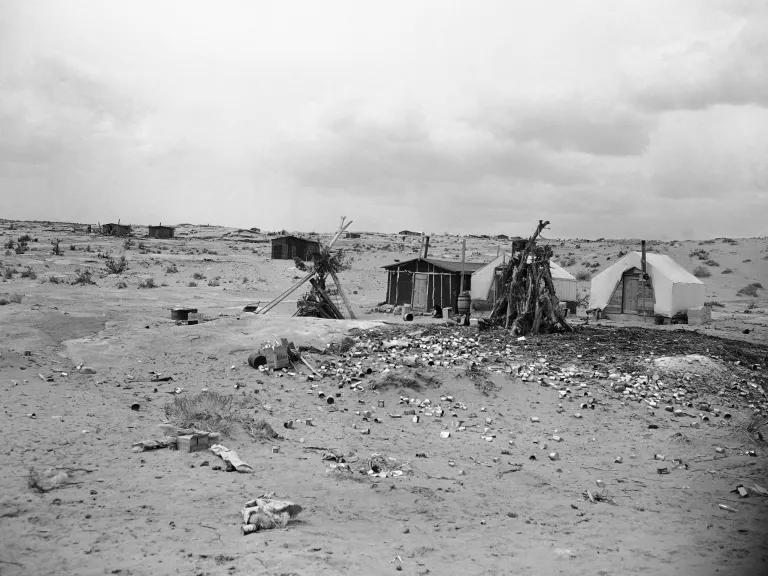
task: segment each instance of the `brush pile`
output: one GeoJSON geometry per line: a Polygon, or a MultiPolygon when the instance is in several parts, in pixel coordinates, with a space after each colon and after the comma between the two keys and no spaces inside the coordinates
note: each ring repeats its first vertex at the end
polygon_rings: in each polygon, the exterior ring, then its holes
{"type": "Polygon", "coordinates": [[[343,250],[332,251],[328,246],[323,246],[320,251],[315,255],[313,264],[309,272],[313,275],[309,280],[312,288],[298,300],[296,316],[308,316],[333,319],[342,319],[345,317],[333,300],[326,286],[326,279],[330,276],[338,288],[339,284],[337,274],[349,268],[350,264],[343,250]]]}
{"type": "Polygon", "coordinates": [[[540,220],[536,230],[528,241],[521,241],[515,246],[513,255],[503,271],[501,297],[497,300],[490,317],[490,324],[495,325],[503,325],[511,330],[513,335],[550,333],[558,329],[568,331],[573,330],[566,321],[555,292],[549,263],[553,253],[549,246],[536,246],[536,239],[549,222],[540,220]]]}

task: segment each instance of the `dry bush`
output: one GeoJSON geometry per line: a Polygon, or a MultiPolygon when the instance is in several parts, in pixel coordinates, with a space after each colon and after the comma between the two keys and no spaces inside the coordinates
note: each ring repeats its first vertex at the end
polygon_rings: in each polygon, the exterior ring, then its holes
{"type": "Polygon", "coordinates": [[[57,277],[59,276],[52,275],[48,277],[48,282],[52,284],[58,284],[62,282],[61,278],[57,277]]]}
{"type": "Polygon", "coordinates": [[[758,289],[763,289],[762,285],[758,282],[754,282],[738,290],[737,295],[741,296],[758,297],[758,289]]]}
{"type": "Polygon", "coordinates": [[[233,397],[229,395],[224,395],[214,391],[204,391],[199,393],[190,395],[178,395],[164,406],[164,412],[169,421],[180,428],[188,428],[212,432],[219,432],[225,435],[229,434],[232,424],[235,420],[233,402],[233,397]]]}
{"type": "Polygon", "coordinates": [[[33,280],[37,278],[37,275],[35,271],[29,266],[27,266],[21,273],[21,278],[26,278],[31,279],[33,280]]]}
{"type": "Polygon", "coordinates": [[[708,266],[713,267],[718,267],[720,266],[719,263],[711,259],[709,259],[704,263],[708,266]]]}
{"type": "Polygon", "coordinates": [[[710,277],[711,273],[708,268],[707,268],[703,266],[697,266],[693,271],[693,275],[697,277],[697,278],[701,278],[710,277]]]}
{"type": "Polygon", "coordinates": [[[255,418],[249,415],[240,418],[238,421],[243,427],[246,432],[255,440],[259,441],[279,439],[280,437],[271,426],[268,422],[260,418],[255,418]]]}
{"type": "Polygon", "coordinates": [[[121,257],[116,260],[110,256],[105,261],[105,265],[107,270],[109,274],[120,274],[125,271],[128,267],[127,261],[125,255],[121,255],[121,257]]]}
{"type": "Polygon", "coordinates": [[[585,270],[580,270],[576,272],[575,276],[578,281],[588,281],[591,279],[591,275],[589,271],[585,270]]]}
{"type": "Polygon", "coordinates": [[[733,270],[729,268],[727,268],[722,270],[721,274],[729,274],[733,273],[733,270]]]}
{"type": "Polygon", "coordinates": [[[195,282],[193,281],[189,281],[187,285],[189,287],[196,287],[199,285],[195,282]]]}
{"type": "Polygon", "coordinates": [[[147,277],[140,282],[138,286],[139,289],[147,289],[156,288],[157,286],[155,283],[154,278],[150,277],[147,277]]]}
{"type": "Polygon", "coordinates": [[[208,286],[215,287],[220,285],[220,276],[216,276],[216,277],[208,281],[208,286]]]}
{"type": "Polygon", "coordinates": [[[123,289],[127,288],[127,284],[126,282],[121,280],[116,284],[116,288],[119,289],[123,289]]]}
{"type": "Polygon", "coordinates": [[[6,305],[12,303],[22,303],[22,295],[15,293],[13,294],[0,296],[0,305],[6,305]]]}
{"type": "Polygon", "coordinates": [[[202,280],[206,279],[206,276],[203,274],[199,272],[195,272],[192,276],[193,279],[196,280],[202,280]]]}
{"type": "Polygon", "coordinates": [[[165,273],[178,273],[178,269],[175,263],[169,263],[165,268],[165,273]]]}
{"type": "Polygon", "coordinates": [[[75,273],[75,278],[72,282],[73,285],[79,285],[96,284],[92,277],[92,272],[88,269],[81,270],[76,268],[75,273]]]}

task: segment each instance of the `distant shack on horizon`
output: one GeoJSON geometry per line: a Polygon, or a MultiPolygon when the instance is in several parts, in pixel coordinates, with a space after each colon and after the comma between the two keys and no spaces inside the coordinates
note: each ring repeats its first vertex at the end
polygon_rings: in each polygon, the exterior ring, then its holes
{"type": "Polygon", "coordinates": [[[149,225],[148,228],[148,237],[152,238],[163,239],[174,238],[175,228],[171,226],[159,225],[149,225]]]}
{"type": "Polygon", "coordinates": [[[127,236],[131,235],[132,231],[132,227],[129,225],[125,225],[118,223],[109,223],[101,225],[101,230],[102,234],[106,235],[115,236],[127,236]]]}

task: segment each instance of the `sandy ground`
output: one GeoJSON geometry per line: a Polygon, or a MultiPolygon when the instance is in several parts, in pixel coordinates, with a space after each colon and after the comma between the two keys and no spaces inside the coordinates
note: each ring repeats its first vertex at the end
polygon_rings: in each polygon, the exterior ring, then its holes
{"type": "MultiPolygon", "coordinates": [[[[768,335],[765,290],[755,298],[736,296],[738,288],[755,281],[767,286],[765,238],[657,246],[689,266],[698,262],[687,254],[702,247],[731,274],[712,273],[707,298],[722,303],[712,324],[694,334],[743,339],[751,357],[734,365],[737,350],[719,351],[717,340],[692,340],[717,367],[697,376],[697,388],[679,405],[690,417],[627,398],[606,375],[592,372],[641,360],[668,382],[678,381],[671,364],[654,365],[651,352],[621,348],[593,351],[585,337],[562,345],[505,344],[466,328],[446,328],[448,365],[401,369],[431,376],[423,388],[374,387],[386,352],[359,348],[356,355],[307,353],[315,366],[374,368],[355,390],[334,374],[311,383],[307,368],[280,375],[252,370],[246,356],[265,340],[281,336],[318,349],[372,327],[383,341],[389,329],[414,341],[439,322],[425,318],[404,328],[398,318],[365,312],[384,298],[386,278],[378,266],[413,256],[417,241],[404,245],[398,236],[370,235],[342,242],[355,256],[353,268],[342,276],[361,320],[340,322],[288,318],[296,302],[288,302],[267,317],[241,313],[243,305],[268,300],[300,276],[290,261],[270,261],[263,236],[219,228],[181,227],[179,240],[136,240],[126,251],[122,241],[72,231],[72,225],[3,222],[4,242],[25,233],[38,238],[27,253],[2,256],[2,268],[33,269],[37,278],[15,276],[0,284],[0,295],[21,294],[21,302],[0,306],[0,385],[6,441],[0,455],[3,491],[0,500],[0,574],[622,574],[764,574],[768,569],[768,501],[751,487],[768,487],[768,450],[746,429],[764,393],[768,335]],[[232,395],[240,408],[267,420],[284,439],[258,443],[236,426],[224,443],[256,468],[252,475],[213,470],[219,461],[213,453],[131,452],[132,443],[161,436],[157,426],[176,386],[187,396],[206,388],[232,395]],[[289,528],[241,536],[239,511],[245,501],[270,491],[305,508],[289,528]],[[28,471],[53,466],[72,470],[72,482],[42,494],[28,487],[28,471]],[[359,472],[375,452],[394,458],[405,474],[380,479],[359,472]],[[445,406],[445,415],[411,419],[401,395],[445,406]],[[208,321],[195,326],[175,325],[168,309],[177,304],[196,306],[208,321]],[[525,367],[538,362],[540,375],[576,368],[572,381],[524,379],[525,367]],[[326,448],[346,454],[352,474],[335,473],[321,457],[326,448]],[[106,275],[100,253],[128,257],[129,269],[121,275],[106,275]],[[481,369],[494,385],[487,394],[468,377],[467,366],[482,357],[481,369]],[[698,418],[698,401],[706,401],[731,417],[698,418]],[[96,285],[71,285],[77,269],[93,269],[96,285]],[[283,422],[308,418],[315,424],[284,429],[283,422]],[[64,255],[52,256],[50,240],[60,237],[64,255]],[[585,491],[605,494],[611,502],[590,502],[585,491]],[[746,499],[732,492],[739,483],[751,489],[746,499]],[[337,399],[331,407],[317,394],[320,389],[337,399]],[[150,275],[158,288],[136,288],[150,275]],[[173,381],[150,382],[159,373],[173,381]],[[750,390],[740,397],[736,384],[750,390]],[[75,369],[83,363],[93,374],[75,369]]],[[[572,242],[556,250],[587,261],[612,262],[622,242],[572,242]]],[[[473,260],[496,254],[493,240],[470,239],[473,260]]],[[[433,238],[434,256],[452,255],[459,245],[455,237],[433,238]]],[[[651,333],[686,341],[687,330],[664,326],[651,333]]]]}

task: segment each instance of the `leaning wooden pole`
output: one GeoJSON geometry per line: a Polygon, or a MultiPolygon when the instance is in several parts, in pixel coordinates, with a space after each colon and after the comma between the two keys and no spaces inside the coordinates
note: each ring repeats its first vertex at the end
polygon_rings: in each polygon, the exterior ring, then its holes
{"type": "Polygon", "coordinates": [[[334,271],[329,271],[330,274],[335,284],[345,306],[349,314],[349,319],[356,319],[356,315],[355,315],[350,302],[345,292],[337,275],[334,271]]]}

